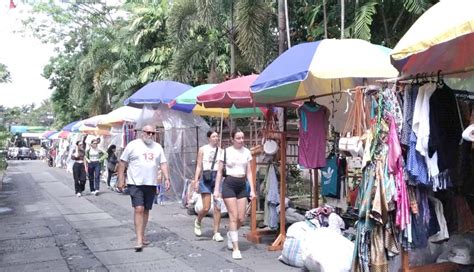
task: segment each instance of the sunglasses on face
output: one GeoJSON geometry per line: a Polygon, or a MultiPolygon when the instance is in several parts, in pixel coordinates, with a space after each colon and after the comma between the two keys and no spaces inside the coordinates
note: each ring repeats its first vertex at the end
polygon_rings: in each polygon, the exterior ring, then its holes
{"type": "Polygon", "coordinates": [[[152,136],[156,134],[156,132],[150,131],[142,131],[146,134],[152,136]]]}

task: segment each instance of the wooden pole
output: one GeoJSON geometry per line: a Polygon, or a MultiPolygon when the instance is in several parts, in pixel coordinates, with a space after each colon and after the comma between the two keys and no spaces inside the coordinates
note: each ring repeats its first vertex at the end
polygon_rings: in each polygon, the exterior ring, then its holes
{"type": "Polygon", "coordinates": [[[318,169],[312,169],[313,183],[313,203],[313,208],[317,208],[319,205],[319,176],[318,169]]]}

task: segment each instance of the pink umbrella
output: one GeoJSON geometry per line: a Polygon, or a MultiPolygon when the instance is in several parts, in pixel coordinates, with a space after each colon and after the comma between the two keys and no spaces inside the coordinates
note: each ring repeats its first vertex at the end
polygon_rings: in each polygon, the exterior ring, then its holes
{"type": "Polygon", "coordinates": [[[248,75],[223,82],[197,96],[197,103],[207,108],[230,108],[234,105],[240,108],[255,107],[250,92],[250,85],[254,82],[258,75],[248,75]]]}

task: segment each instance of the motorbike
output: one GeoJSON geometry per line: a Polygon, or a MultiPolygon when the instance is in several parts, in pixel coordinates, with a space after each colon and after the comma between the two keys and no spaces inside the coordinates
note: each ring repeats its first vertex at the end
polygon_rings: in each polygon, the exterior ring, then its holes
{"type": "Polygon", "coordinates": [[[52,156],[48,156],[47,161],[48,159],[48,165],[49,167],[53,167],[53,157],[52,156]]]}

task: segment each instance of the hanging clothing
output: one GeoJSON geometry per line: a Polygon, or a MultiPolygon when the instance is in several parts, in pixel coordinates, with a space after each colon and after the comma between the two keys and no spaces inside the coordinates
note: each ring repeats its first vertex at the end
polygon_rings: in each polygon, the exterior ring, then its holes
{"type": "Polygon", "coordinates": [[[428,154],[431,158],[435,152],[438,152],[438,166],[440,171],[452,168],[456,165],[458,152],[458,146],[460,143],[462,132],[461,124],[459,119],[457,103],[452,89],[445,85],[436,90],[432,95],[430,99],[430,133],[428,145],[428,154]]]}
{"type": "Polygon", "coordinates": [[[321,194],[322,196],[338,198],[340,189],[339,183],[338,168],[338,160],[336,155],[334,153],[328,157],[327,162],[327,166],[321,169],[321,188],[322,186],[321,194]]]}
{"type": "Polygon", "coordinates": [[[278,228],[279,218],[277,208],[280,202],[280,196],[278,186],[278,180],[276,175],[275,168],[271,163],[268,168],[266,179],[266,189],[265,187],[266,196],[264,218],[264,224],[268,226],[270,229],[274,229],[278,228]]]}
{"type": "Polygon", "coordinates": [[[328,118],[329,116],[327,108],[317,105],[304,104],[298,109],[299,121],[299,129],[298,160],[299,164],[309,169],[321,168],[326,166],[326,140],[328,125],[328,118]]]}
{"type": "Polygon", "coordinates": [[[404,88],[404,93],[403,116],[403,123],[400,141],[402,144],[407,145],[409,144],[412,128],[413,114],[419,86],[415,85],[406,85],[404,88]]]}
{"type": "Polygon", "coordinates": [[[384,116],[389,115],[393,116],[393,118],[396,124],[397,136],[400,136],[404,120],[400,104],[399,103],[398,99],[395,94],[396,92],[396,85],[393,85],[392,89],[388,88],[387,87],[383,93],[384,103],[384,116]]]}
{"type": "Polygon", "coordinates": [[[407,163],[407,170],[411,177],[412,177],[416,184],[430,185],[430,181],[428,177],[428,171],[425,158],[416,150],[416,146],[417,138],[414,131],[412,131],[408,148],[407,163]]]}
{"type": "Polygon", "coordinates": [[[413,123],[413,130],[417,136],[416,149],[420,154],[425,157],[428,173],[429,179],[435,179],[440,173],[438,166],[438,156],[436,152],[432,156],[428,156],[428,144],[430,133],[430,99],[432,95],[436,89],[436,84],[432,83],[428,83],[420,87],[419,90],[416,103],[415,102],[416,107],[414,112],[413,123]]]}

